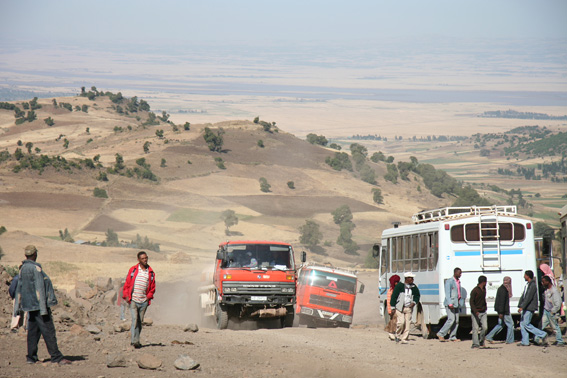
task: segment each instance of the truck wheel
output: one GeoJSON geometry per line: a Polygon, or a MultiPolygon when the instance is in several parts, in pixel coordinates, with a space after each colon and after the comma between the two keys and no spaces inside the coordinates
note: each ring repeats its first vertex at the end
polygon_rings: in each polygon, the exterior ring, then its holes
{"type": "Polygon", "coordinates": [[[294,315],[293,308],[290,312],[288,309],[288,312],[286,316],[281,319],[282,324],[282,328],[291,327],[293,327],[294,323],[294,315]]]}
{"type": "Polygon", "coordinates": [[[229,317],[227,309],[222,307],[223,306],[217,306],[216,316],[217,318],[217,328],[220,329],[225,329],[228,327],[228,323],[229,317]]]}

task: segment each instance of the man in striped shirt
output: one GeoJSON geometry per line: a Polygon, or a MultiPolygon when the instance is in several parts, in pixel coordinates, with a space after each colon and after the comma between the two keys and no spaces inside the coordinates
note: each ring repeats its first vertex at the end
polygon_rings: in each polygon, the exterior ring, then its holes
{"type": "Polygon", "coordinates": [[[129,304],[132,322],[131,329],[131,344],[136,348],[141,348],[140,335],[142,328],[142,324],[146,310],[154,296],[155,290],[155,274],[152,269],[148,264],[148,257],[146,252],[141,251],[137,254],[138,264],[131,267],[126,278],[123,290],[123,297],[129,304]]]}

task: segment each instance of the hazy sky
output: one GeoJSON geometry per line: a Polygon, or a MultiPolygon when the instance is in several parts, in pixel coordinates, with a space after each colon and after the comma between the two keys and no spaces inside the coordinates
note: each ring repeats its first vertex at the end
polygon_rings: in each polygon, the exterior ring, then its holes
{"type": "Polygon", "coordinates": [[[313,41],[386,40],[392,38],[432,37],[437,38],[567,38],[567,0],[472,0],[468,1],[442,0],[366,0],[360,1],[300,0],[275,1],[271,0],[185,1],[180,0],[148,1],[99,0],[93,1],[60,0],[54,1],[0,0],[0,42],[32,40],[55,43],[79,41],[96,43],[127,42],[153,42],[176,41],[188,43],[210,41],[225,43],[237,42],[290,41],[313,41]]]}

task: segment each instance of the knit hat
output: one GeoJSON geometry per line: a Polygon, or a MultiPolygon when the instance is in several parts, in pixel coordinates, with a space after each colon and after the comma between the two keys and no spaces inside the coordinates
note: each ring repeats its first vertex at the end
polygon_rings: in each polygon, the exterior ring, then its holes
{"type": "Polygon", "coordinates": [[[37,253],[37,248],[33,245],[29,245],[25,247],[25,256],[31,256],[37,253]]]}

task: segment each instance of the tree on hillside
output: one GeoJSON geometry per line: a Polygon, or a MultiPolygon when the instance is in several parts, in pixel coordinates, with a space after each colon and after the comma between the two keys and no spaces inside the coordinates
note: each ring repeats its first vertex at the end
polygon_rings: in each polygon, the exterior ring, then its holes
{"type": "Polygon", "coordinates": [[[185,131],[189,131],[190,129],[190,124],[189,122],[185,122],[185,125],[184,123],[183,127],[185,131]]]}
{"type": "Polygon", "coordinates": [[[264,192],[270,192],[271,185],[268,182],[266,178],[262,177],[259,179],[260,187],[261,191],[264,192]]]}
{"type": "Polygon", "coordinates": [[[386,159],[385,155],[380,151],[378,151],[373,154],[370,159],[372,162],[376,163],[380,161],[385,161],[386,159]]]}
{"type": "Polygon", "coordinates": [[[342,246],[346,254],[353,255],[358,255],[357,251],[359,248],[358,244],[352,240],[352,231],[356,226],[351,222],[344,222],[340,224],[340,233],[337,239],[337,244],[342,246]]]}
{"type": "Polygon", "coordinates": [[[31,151],[33,147],[33,143],[31,142],[27,142],[25,145],[26,149],[27,149],[29,154],[31,154],[31,151]]]}
{"type": "Polygon", "coordinates": [[[223,135],[225,133],[223,129],[219,128],[216,133],[212,131],[209,127],[205,127],[203,137],[208,146],[209,150],[215,152],[221,152],[223,144],[224,144],[223,135]]]}
{"type": "Polygon", "coordinates": [[[223,221],[226,227],[225,232],[226,235],[230,235],[230,233],[229,228],[235,225],[237,225],[239,220],[234,210],[228,209],[221,213],[221,218],[223,221]]]}
{"type": "Polygon", "coordinates": [[[321,233],[319,224],[312,220],[306,220],[305,225],[300,226],[299,230],[300,234],[300,243],[306,246],[311,250],[319,244],[323,237],[323,234],[321,233]]]}
{"type": "Polygon", "coordinates": [[[359,171],[361,180],[370,184],[375,185],[377,184],[376,179],[375,171],[369,165],[365,164],[364,164],[359,171]]]}
{"type": "Polygon", "coordinates": [[[113,231],[113,230],[109,228],[105,234],[106,236],[106,245],[109,246],[117,246],[119,245],[119,241],[117,233],[113,231]]]}
{"type": "Polygon", "coordinates": [[[381,189],[375,188],[373,188],[371,192],[372,192],[373,196],[373,201],[378,204],[383,204],[383,198],[382,194],[381,189]]]}
{"type": "Polygon", "coordinates": [[[359,153],[363,155],[365,158],[368,154],[368,151],[366,147],[358,143],[354,143],[350,145],[351,154],[359,153]]]}
{"type": "Polygon", "coordinates": [[[46,124],[46,125],[50,126],[50,127],[54,125],[54,121],[50,116],[46,118],[45,117],[44,121],[46,124]]]}
{"type": "Polygon", "coordinates": [[[60,239],[63,241],[71,243],[74,243],[74,240],[69,232],[67,228],[66,227],[64,231],[60,230],[59,231],[60,239]]]}
{"type": "Polygon", "coordinates": [[[351,222],[353,218],[353,216],[349,206],[345,204],[339,207],[330,214],[333,216],[333,220],[335,224],[340,224],[346,222],[351,222]]]}
{"type": "Polygon", "coordinates": [[[163,129],[159,129],[155,131],[155,134],[158,138],[163,139],[164,137],[164,131],[163,129]]]}
{"type": "Polygon", "coordinates": [[[151,144],[151,142],[147,141],[146,141],[143,146],[143,149],[144,153],[148,153],[149,152],[149,148],[151,144]]]}
{"type": "Polygon", "coordinates": [[[318,145],[325,146],[327,145],[328,141],[325,136],[321,135],[317,135],[313,133],[309,133],[308,135],[307,133],[306,139],[309,143],[318,145]]]}

